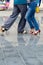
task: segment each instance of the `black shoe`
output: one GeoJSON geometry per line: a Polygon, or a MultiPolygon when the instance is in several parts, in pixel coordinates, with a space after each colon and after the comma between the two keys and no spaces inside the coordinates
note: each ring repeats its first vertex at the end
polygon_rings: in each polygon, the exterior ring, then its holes
{"type": "Polygon", "coordinates": [[[18,32],[18,34],[27,34],[27,31],[24,30],[23,32],[18,32]]]}

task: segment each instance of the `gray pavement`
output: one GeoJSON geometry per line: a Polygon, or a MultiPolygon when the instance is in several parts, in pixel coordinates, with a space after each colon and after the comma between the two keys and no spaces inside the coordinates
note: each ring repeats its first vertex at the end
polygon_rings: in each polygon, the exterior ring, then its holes
{"type": "MultiPolygon", "coordinates": [[[[19,15],[16,21],[7,33],[5,31],[4,36],[0,36],[0,65],[43,65],[43,12],[39,12],[41,13],[36,14],[36,19],[37,19],[40,26],[41,31],[40,35],[35,36],[30,34],[23,34],[25,35],[21,34],[18,34],[17,31],[17,27],[19,20],[20,16],[19,15]]],[[[7,19],[7,18],[11,13],[13,11],[0,11],[0,25],[4,23],[5,19],[7,19]],[[3,14],[2,15],[2,13],[3,13],[3,14]],[[6,13],[6,14],[5,15],[5,13],[6,13]]],[[[29,26],[27,22],[25,29],[28,31],[29,31],[29,26]]]]}

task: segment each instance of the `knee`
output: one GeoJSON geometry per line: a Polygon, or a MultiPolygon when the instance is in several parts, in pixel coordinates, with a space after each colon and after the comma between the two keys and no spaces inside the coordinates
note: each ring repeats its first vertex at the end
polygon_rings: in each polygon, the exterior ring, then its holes
{"type": "Polygon", "coordinates": [[[26,14],[25,19],[28,21],[30,19],[30,15],[28,14],[26,14]]]}

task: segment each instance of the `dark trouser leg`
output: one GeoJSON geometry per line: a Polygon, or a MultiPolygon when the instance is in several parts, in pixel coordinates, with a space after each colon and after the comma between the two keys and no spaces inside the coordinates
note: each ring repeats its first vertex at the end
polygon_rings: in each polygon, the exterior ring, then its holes
{"type": "Polygon", "coordinates": [[[12,25],[16,19],[20,11],[19,10],[17,6],[15,4],[12,15],[10,16],[3,26],[7,31],[12,25]]]}
{"type": "Polygon", "coordinates": [[[24,30],[25,25],[26,23],[25,16],[27,9],[27,5],[18,5],[19,8],[21,13],[21,17],[20,21],[18,25],[18,32],[23,32],[24,30]]]}

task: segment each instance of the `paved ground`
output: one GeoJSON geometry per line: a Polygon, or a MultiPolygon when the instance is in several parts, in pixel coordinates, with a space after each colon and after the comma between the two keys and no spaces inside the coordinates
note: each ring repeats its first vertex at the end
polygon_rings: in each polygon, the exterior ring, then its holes
{"type": "MultiPolygon", "coordinates": [[[[40,14],[36,14],[36,19],[37,17],[38,22],[40,25],[41,31],[40,35],[34,36],[35,35],[26,34],[22,35],[24,34],[18,34],[17,31],[17,25],[19,24],[17,24],[19,20],[20,16],[18,18],[14,24],[11,28],[7,33],[4,33],[4,36],[0,36],[0,65],[43,65],[43,12],[38,13],[40,14]]],[[[1,10],[0,15],[0,25],[4,23],[5,17],[6,19],[9,15],[9,13],[10,15],[12,11],[8,11],[10,12],[6,11],[2,12],[1,10]],[[5,13],[6,13],[6,14],[5,15],[5,13]]],[[[29,30],[29,26],[27,22],[25,29],[28,31],[29,30]]]]}

